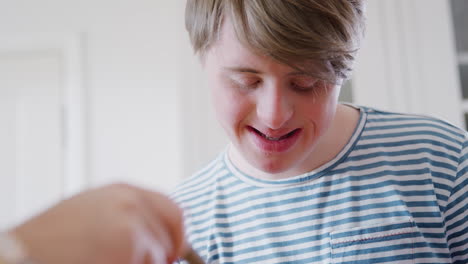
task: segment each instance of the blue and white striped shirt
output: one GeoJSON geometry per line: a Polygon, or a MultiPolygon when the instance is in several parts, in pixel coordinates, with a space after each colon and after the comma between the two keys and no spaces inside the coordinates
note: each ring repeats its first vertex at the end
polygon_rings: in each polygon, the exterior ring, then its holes
{"type": "Polygon", "coordinates": [[[468,213],[467,132],[439,120],[427,117],[392,113],[361,107],[361,117],[357,128],[346,146],[333,160],[309,173],[282,180],[268,181],[246,175],[232,165],[226,151],[201,171],[190,178],[176,190],[172,197],[184,208],[186,216],[186,230],[189,241],[198,253],[206,259],[207,263],[433,263],[468,263],[468,213]]]}

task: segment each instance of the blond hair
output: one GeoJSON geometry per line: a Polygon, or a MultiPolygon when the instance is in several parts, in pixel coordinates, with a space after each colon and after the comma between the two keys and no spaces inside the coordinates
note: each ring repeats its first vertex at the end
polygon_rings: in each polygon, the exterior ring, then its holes
{"type": "Polygon", "coordinates": [[[260,54],[269,56],[277,61],[327,81],[338,82],[349,78],[356,53],[359,48],[364,29],[363,0],[187,0],[185,19],[185,23],[194,51],[202,56],[208,51],[218,38],[224,17],[229,17],[232,23],[238,38],[245,46],[260,54]]]}

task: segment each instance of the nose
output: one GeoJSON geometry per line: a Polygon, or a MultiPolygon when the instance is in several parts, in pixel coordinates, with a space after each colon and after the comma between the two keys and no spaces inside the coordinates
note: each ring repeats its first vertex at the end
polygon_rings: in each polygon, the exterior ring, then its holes
{"type": "Polygon", "coordinates": [[[293,115],[293,106],[291,101],[287,94],[287,91],[283,91],[284,87],[283,89],[280,85],[271,85],[268,87],[263,86],[262,93],[258,94],[256,110],[257,116],[264,125],[271,129],[277,129],[281,128],[290,120],[293,115]]]}

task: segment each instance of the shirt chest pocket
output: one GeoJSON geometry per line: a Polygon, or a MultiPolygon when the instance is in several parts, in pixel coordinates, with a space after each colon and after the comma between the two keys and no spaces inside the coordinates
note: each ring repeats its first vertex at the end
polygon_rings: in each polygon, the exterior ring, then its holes
{"type": "Polygon", "coordinates": [[[331,253],[332,264],[340,264],[344,263],[349,264],[357,263],[361,264],[366,263],[394,263],[405,264],[414,263],[413,254],[414,238],[418,235],[418,231],[413,221],[406,220],[397,222],[383,223],[378,225],[359,227],[341,230],[337,230],[330,233],[331,253]]]}

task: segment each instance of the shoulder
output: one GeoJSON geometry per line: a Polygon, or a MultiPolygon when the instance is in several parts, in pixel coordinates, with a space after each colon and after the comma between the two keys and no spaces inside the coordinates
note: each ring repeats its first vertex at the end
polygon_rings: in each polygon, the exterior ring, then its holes
{"type": "Polygon", "coordinates": [[[449,185],[453,185],[454,176],[463,162],[467,146],[467,132],[444,120],[438,118],[422,115],[392,112],[362,107],[362,111],[367,115],[365,127],[357,144],[354,155],[361,155],[365,154],[369,156],[383,155],[389,159],[394,160],[397,165],[413,164],[415,166],[429,165],[428,169],[435,175],[436,174],[450,181],[449,185]]]}
{"type": "Polygon", "coordinates": [[[208,164],[203,168],[182,182],[171,195],[171,198],[183,209],[185,230],[187,238],[194,249],[203,253],[205,243],[208,239],[210,227],[210,221],[216,198],[219,179],[225,175],[226,168],[224,160],[224,153],[221,153],[218,157],[208,164]]]}
{"type": "Polygon", "coordinates": [[[418,178],[426,180],[428,186],[435,189],[435,193],[443,209],[452,193],[462,186],[466,186],[466,181],[468,166],[466,159],[468,155],[467,138],[467,131],[456,126],[444,120],[429,116],[385,111],[363,107],[361,109],[366,115],[366,124],[359,141],[350,156],[352,160],[358,160],[362,163],[364,159],[369,162],[376,162],[376,164],[383,164],[383,168],[390,170],[394,173],[400,175],[407,173],[414,179],[418,178]]]}
{"type": "Polygon", "coordinates": [[[365,134],[371,137],[378,137],[382,139],[388,138],[390,140],[394,140],[401,137],[409,139],[411,138],[417,141],[419,139],[426,142],[441,142],[458,150],[459,154],[466,143],[467,139],[467,131],[456,126],[445,120],[425,115],[412,114],[386,111],[367,107],[361,107],[362,111],[367,115],[365,134]]]}
{"type": "Polygon", "coordinates": [[[225,165],[224,164],[223,157],[223,153],[216,158],[200,170],[195,173],[191,176],[184,180],[175,190],[170,196],[177,203],[184,208],[188,207],[192,207],[196,202],[202,199],[206,199],[210,196],[209,194],[216,181],[216,178],[219,173],[224,170],[225,165]]]}

